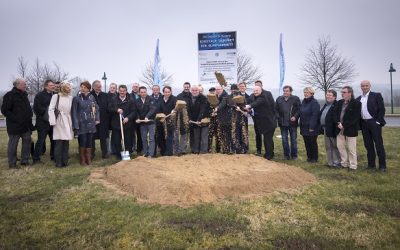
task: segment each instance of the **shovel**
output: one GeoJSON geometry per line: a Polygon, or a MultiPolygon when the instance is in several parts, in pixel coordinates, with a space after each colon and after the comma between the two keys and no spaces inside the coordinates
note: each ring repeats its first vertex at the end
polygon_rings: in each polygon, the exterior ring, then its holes
{"type": "Polygon", "coordinates": [[[125,149],[124,136],[124,132],[122,120],[123,120],[123,117],[120,113],[120,121],[121,135],[122,137],[121,142],[123,151],[121,151],[121,159],[124,160],[130,160],[130,156],[129,151],[126,151],[125,149]]]}

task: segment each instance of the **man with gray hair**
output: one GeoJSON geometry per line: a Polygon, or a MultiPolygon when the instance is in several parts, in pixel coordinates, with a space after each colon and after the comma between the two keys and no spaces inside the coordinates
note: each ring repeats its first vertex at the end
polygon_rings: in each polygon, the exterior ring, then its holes
{"type": "Polygon", "coordinates": [[[21,159],[21,165],[25,166],[29,164],[31,138],[31,134],[33,129],[32,120],[33,113],[28,98],[26,90],[26,79],[19,78],[14,81],[12,90],[6,93],[3,99],[3,103],[1,109],[1,111],[6,118],[7,133],[9,137],[8,146],[8,162],[10,168],[16,168],[16,156],[19,139],[22,138],[21,159]]]}

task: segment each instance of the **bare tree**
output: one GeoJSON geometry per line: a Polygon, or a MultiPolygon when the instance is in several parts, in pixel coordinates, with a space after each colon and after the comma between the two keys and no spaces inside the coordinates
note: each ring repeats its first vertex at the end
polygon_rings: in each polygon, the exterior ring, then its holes
{"type": "MultiPolygon", "coordinates": [[[[142,69],[142,78],[140,78],[140,82],[141,82],[151,88],[154,84],[154,61],[149,61],[151,62],[147,63],[144,69],[143,71],[142,69]]],[[[164,68],[162,68],[161,71],[161,78],[165,86],[166,85],[171,85],[173,82],[173,75],[166,72],[164,68]]]]}
{"type": "Polygon", "coordinates": [[[28,62],[23,58],[25,57],[20,56],[19,58],[18,56],[17,72],[20,77],[25,78],[27,76],[28,70],[28,62]]]}
{"type": "Polygon", "coordinates": [[[40,92],[41,85],[43,84],[43,71],[38,58],[37,57],[34,64],[31,68],[26,78],[27,82],[27,89],[28,95],[32,102],[35,95],[40,92]]]}
{"type": "Polygon", "coordinates": [[[349,59],[343,58],[337,51],[337,46],[332,45],[330,37],[320,37],[316,47],[311,47],[308,51],[305,62],[301,68],[302,74],[300,79],[304,85],[311,86],[317,89],[324,91],[326,95],[327,90],[332,88],[335,89],[339,88],[345,84],[350,83],[356,75],[354,63],[349,59]]]}
{"type": "Polygon", "coordinates": [[[256,81],[262,78],[262,74],[257,66],[255,66],[252,57],[244,52],[243,50],[238,49],[237,52],[237,81],[238,83],[243,82],[245,82],[249,84],[253,84],[256,81]]]}
{"type": "Polygon", "coordinates": [[[38,57],[28,71],[28,64],[23,57],[19,57],[18,60],[17,70],[19,75],[27,80],[27,92],[30,99],[32,101],[34,97],[37,93],[41,91],[42,87],[43,87],[44,81],[48,79],[54,82],[66,80],[68,79],[69,74],[66,72],[55,62],[51,65],[46,64],[42,66],[38,57]]]}

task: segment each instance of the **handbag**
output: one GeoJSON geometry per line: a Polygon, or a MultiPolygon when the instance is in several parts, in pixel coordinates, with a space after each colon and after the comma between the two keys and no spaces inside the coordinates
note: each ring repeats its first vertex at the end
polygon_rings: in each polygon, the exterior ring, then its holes
{"type": "Polygon", "coordinates": [[[58,108],[59,104],[59,100],[60,96],[61,95],[57,94],[57,100],[54,111],[56,121],[58,117],[60,113],[60,112],[58,108]]]}

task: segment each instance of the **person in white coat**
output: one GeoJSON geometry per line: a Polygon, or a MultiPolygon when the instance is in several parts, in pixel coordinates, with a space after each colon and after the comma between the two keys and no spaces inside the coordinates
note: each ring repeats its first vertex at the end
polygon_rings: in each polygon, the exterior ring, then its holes
{"type": "Polygon", "coordinates": [[[54,159],[57,167],[65,167],[68,165],[69,143],[74,137],[72,126],[71,112],[72,102],[73,96],[72,98],[71,93],[72,85],[64,80],[61,84],[59,93],[52,96],[52,97],[48,111],[49,113],[49,122],[52,127],[53,125],[53,138],[55,145],[54,159]]]}

